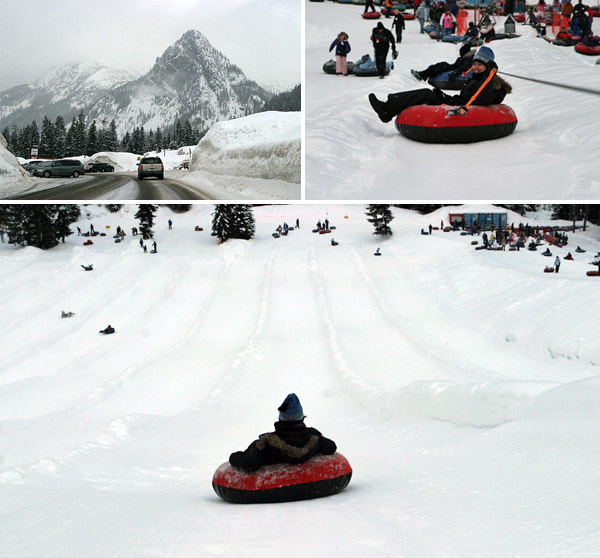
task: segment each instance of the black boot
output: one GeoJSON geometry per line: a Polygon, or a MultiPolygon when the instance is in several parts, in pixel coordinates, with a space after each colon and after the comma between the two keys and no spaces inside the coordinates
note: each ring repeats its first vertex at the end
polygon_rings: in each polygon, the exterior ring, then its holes
{"type": "Polygon", "coordinates": [[[374,110],[382,122],[386,123],[391,121],[393,117],[387,110],[387,104],[379,100],[375,95],[371,93],[368,97],[371,105],[374,110]]]}
{"type": "Polygon", "coordinates": [[[421,81],[425,81],[425,79],[421,74],[420,72],[411,69],[411,73],[417,80],[421,81]]]}

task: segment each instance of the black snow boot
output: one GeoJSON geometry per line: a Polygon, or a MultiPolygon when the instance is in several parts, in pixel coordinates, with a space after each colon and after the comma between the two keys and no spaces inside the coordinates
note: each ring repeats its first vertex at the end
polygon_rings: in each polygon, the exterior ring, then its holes
{"type": "Polygon", "coordinates": [[[421,81],[425,81],[425,79],[421,74],[421,73],[415,70],[411,69],[411,73],[417,80],[421,81]]]}
{"type": "Polygon", "coordinates": [[[368,97],[371,105],[374,110],[382,122],[386,123],[392,121],[393,115],[388,112],[386,103],[379,100],[375,95],[376,94],[371,93],[368,97]]]}

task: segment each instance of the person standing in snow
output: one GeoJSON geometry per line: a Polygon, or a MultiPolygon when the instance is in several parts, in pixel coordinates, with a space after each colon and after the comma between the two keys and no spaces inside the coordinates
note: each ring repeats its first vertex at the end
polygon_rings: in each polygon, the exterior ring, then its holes
{"type": "Polygon", "coordinates": [[[561,261],[559,257],[560,256],[557,256],[554,263],[555,265],[555,270],[558,274],[561,263],[561,261]]]}
{"type": "Polygon", "coordinates": [[[418,7],[415,13],[415,18],[419,21],[420,27],[420,34],[424,34],[424,25],[427,18],[427,8],[425,2],[421,2],[418,7]]]}
{"type": "Polygon", "coordinates": [[[380,79],[384,78],[386,70],[386,59],[391,45],[394,60],[397,56],[395,40],[393,34],[388,29],[384,27],[383,23],[378,22],[377,26],[373,29],[371,38],[374,49],[376,67],[379,75],[380,79]]]}
{"type": "Polygon", "coordinates": [[[337,37],[332,43],[329,49],[330,53],[335,46],[336,66],[336,75],[341,75],[348,76],[347,63],[347,56],[351,50],[351,47],[348,41],[349,37],[347,33],[343,32],[340,32],[337,37]]]}
{"type": "Polygon", "coordinates": [[[157,244],[155,240],[153,243],[153,247],[154,251],[157,251],[157,244]]]}
{"type": "Polygon", "coordinates": [[[368,9],[370,8],[372,12],[376,12],[376,9],[374,5],[374,0],[366,0],[365,4],[365,8],[363,13],[367,13],[368,9]]]}
{"type": "Polygon", "coordinates": [[[299,228],[299,218],[297,218],[296,221],[296,228],[299,228]]]}
{"type": "Polygon", "coordinates": [[[275,432],[262,434],[244,451],[238,451],[231,454],[229,460],[231,466],[239,468],[247,472],[257,471],[262,466],[280,463],[301,464],[318,454],[333,455],[337,449],[336,443],[325,437],[317,430],[304,424],[305,416],[300,402],[296,394],[290,393],[279,408],[279,421],[275,422],[275,432]]]}
{"type": "Polygon", "coordinates": [[[170,218],[168,221],[169,230],[172,230],[172,221],[170,218]]]}
{"type": "Polygon", "coordinates": [[[398,44],[402,42],[402,32],[405,28],[405,22],[403,14],[399,11],[395,16],[391,26],[392,28],[396,27],[396,41],[398,44]]]}

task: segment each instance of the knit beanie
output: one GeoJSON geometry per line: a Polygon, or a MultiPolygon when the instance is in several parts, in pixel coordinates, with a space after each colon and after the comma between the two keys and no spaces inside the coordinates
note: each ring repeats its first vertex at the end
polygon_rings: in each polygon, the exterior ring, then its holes
{"type": "Polygon", "coordinates": [[[487,66],[488,66],[490,62],[494,61],[495,56],[492,50],[488,47],[482,45],[478,51],[473,58],[473,62],[478,61],[482,63],[487,66]]]}
{"type": "Polygon", "coordinates": [[[304,413],[300,402],[296,394],[292,393],[287,396],[281,406],[278,408],[280,421],[298,421],[304,419],[304,413]]]}

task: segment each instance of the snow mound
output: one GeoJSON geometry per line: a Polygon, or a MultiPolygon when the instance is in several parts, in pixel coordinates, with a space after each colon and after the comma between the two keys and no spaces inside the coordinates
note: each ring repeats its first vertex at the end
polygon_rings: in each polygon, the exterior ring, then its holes
{"type": "Polygon", "coordinates": [[[101,162],[108,163],[114,166],[116,172],[120,172],[137,170],[137,165],[138,155],[126,152],[101,152],[94,154],[91,158],[91,162],[101,162]]]}
{"type": "Polygon", "coordinates": [[[190,166],[190,170],[203,170],[218,174],[269,179],[278,179],[299,184],[301,180],[301,117],[299,112],[284,113],[271,111],[229,121],[216,123],[199,143],[194,152],[190,166]]]}
{"type": "Polygon", "coordinates": [[[28,177],[29,175],[21,166],[17,158],[6,149],[7,145],[7,141],[1,133],[0,136],[0,177],[3,181],[6,178],[14,178],[21,179],[24,177],[28,177]]]}

